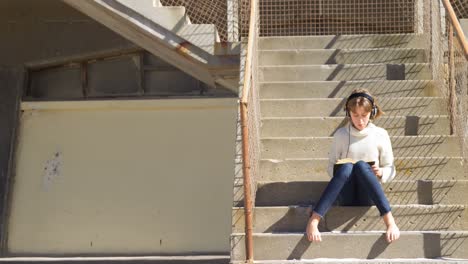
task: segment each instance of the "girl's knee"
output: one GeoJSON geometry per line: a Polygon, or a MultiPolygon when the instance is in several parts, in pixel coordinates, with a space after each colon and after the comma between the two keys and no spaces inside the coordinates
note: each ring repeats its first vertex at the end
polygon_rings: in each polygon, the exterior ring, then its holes
{"type": "Polygon", "coordinates": [[[354,168],[355,169],[362,171],[368,170],[372,168],[370,166],[367,162],[360,160],[355,163],[354,168]]]}
{"type": "Polygon", "coordinates": [[[351,174],[353,169],[353,165],[351,163],[347,163],[339,166],[339,168],[335,171],[334,176],[335,177],[346,179],[348,179],[349,178],[351,174]]]}

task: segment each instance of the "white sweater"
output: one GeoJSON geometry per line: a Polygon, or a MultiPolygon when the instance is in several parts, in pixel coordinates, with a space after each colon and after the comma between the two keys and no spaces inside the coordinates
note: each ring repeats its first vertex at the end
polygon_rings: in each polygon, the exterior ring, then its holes
{"type": "Polygon", "coordinates": [[[356,161],[362,160],[365,161],[375,161],[377,166],[381,168],[382,172],[382,177],[381,182],[389,182],[394,178],[396,173],[392,148],[389,136],[386,130],[376,126],[372,123],[369,123],[367,127],[360,131],[356,129],[349,123],[342,127],[335,132],[331,149],[330,150],[329,157],[328,174],[333,178],[333,166],[337,160],[345,158],[350,158],[356,161]],[[348,143],[350,143],[348,157],[346,157],[348,149],[348,143]],[[348,133],[351,128],[351,135],[348,133]]]}

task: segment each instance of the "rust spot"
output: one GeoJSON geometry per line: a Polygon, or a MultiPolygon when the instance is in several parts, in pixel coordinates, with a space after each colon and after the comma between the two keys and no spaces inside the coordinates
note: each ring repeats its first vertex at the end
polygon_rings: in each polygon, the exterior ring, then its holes
{"type": "Polygon", "coordinates": [[[189,52],[189,51],[187,47],[191,45],[189,42],[185,41],[185,42],[180,43],[176,48],[175,50],[179,53],[183,55],[187,55],[189,52]]]}

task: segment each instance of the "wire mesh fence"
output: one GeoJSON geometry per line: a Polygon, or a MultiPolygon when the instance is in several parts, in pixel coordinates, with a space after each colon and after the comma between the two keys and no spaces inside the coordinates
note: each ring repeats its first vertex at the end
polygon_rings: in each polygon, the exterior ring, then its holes
{"type": "MultiPolygon", "coordinates": [[[[411,33],[415,31],[418,18],[416,10],[418,0],[389,0],[385,1],[375,0],[259,0],[259,36],[296,36],[319,35],[354,34],[411,33]]],[[[159,0],[163,6],[184,6],[192,23],[201,24],[215,24],[221,41],[238,41],[240,37],[248,36],[250,9],[250,0],[159,0]]],[[[452,0],[457,6],[461,14],[466,14],[466,6],[461,2],[465,0],[452,0]]]]}
{"type": "Polygon", "coordinates": [[[437,0],[426,1],[424,8],[424,29],[426,41],[428,44],[427,50],[433,79],[438,88],[438,92],[446,101],[447,108],[450,118],[451,134],[457,138],[461,147],[462,153],[464,172],[468,176],[468,61],[462,44],[460,40],[457,36],[452,24],[448,18],[447,11],[443,6],[441,2],[437,0]]]}
{"type": "Polygon", "coordinates": [[[191,23],[198,24],[215,24],[221,43],[230,40],[230,35],[232,35],[232,41],[237,38],[238,23],[237,19],[239,10],[237,4],[239,0],[161,0],[160,1],[163,6],[184,6],[191,23]]]}
{"type": "MultiPolygon", "coordinates": [[[[415,31],[418,17],[416,10],[416,0],[390,0],[386,1],[372,0],[260,0],[260,36],[296,36],[319,35],[356,34],[373,34],[412,33],[415,31]]],[[[241,36],[247,36],[248,20],[248,11],[249,1],[245,0],[240,0],[241,16],[241,36]]]]}
{"type": "Polygon", "coordinates": [[[468,1],[466,0],[450,0],[451,3],[458,18],[461,19],[465,18],[466,20],[468,17],[468,1]]]}

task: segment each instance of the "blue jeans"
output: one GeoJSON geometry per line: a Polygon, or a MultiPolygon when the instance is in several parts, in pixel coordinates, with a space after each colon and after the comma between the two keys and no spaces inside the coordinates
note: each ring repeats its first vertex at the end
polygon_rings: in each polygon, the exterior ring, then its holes
{"type": "Polygon", "coordinates": [[[340,205],[347,206],[370,206],[375,204],[382,216],[391,211],[389,203],[377,178],[371,168],[370,165],[363,161],[359,161],[353,165],[352,163],[344,164],[338,168],[322,194],[320,199],[313,211],[322,217],[323,217],[338,197],[340,205]]]}

